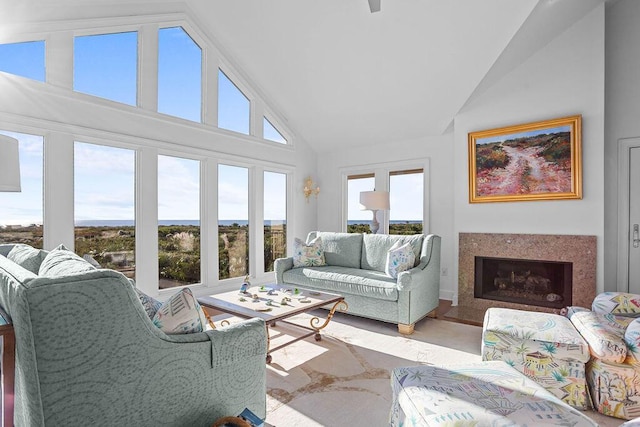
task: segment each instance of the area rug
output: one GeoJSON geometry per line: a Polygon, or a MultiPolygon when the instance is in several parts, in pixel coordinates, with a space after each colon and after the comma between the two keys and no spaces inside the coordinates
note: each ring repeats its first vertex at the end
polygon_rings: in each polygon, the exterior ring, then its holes
{"type": "MultiPolygon", "coordinates": [[[[391,404],[390,370],[397,367],[425,364],[440,366],[481,361],[481,327],[428,318],[418,323],[414,334],[410,336],[400,335],[394,325],[337,313],[329,325],[322,331],[323,337],[319,343],[310,337],[272,353],[273,361],[267,368],[267,423],[277,427],[302,426],[388,426],[389,411],[391,404]]],[[[272,347],[296,335],[296,329],[280,322],[271,332],[272,347]]],[[[623,421],[587,411],[587,415],[604,427],[619,426],[623,421]]],[[[293,318],[292,322],[307,325],[313,316],[323,317],[327,312],[321,310],[293,318]]]]}

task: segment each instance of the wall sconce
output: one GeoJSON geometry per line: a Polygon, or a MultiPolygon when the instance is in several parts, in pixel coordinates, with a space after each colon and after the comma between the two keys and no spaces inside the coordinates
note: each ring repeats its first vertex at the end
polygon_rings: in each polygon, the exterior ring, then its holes
{"type": "Polygon", "coordinates": [[[318,187],[317,184],[314,184],[312,178],[309,176],[305,179],[304,184],[303,193],[308,204],[309,198],[311,195],[315,195],[317,199],[317,197],[320,191],[319,185],[318,187]]]}

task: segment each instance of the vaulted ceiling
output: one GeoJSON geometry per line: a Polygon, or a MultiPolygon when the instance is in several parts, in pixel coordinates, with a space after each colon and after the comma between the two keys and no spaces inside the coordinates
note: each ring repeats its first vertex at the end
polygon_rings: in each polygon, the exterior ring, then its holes
{"type": "Polygon", "coordinates": [[[367,0],[202,0],[167,1],[155,0],[131,2],[122,0],[23,0],[8,7],[5,3],[0,25],[8,19],[60,19],[64,16],[78,18],[103,10],[113,14],[120,8],[128,13],[142,12],[154,8],[160,12],[179,8],[191,14],[195,22],[216,39],[231,62],[265,94],[295,134],[305,140],[317,151],[333,150],[345,146],[354,147],[393,142],[441,134],[449,129],[455,116],[464,105],[605,0],[383,0],[381,12],[371,13],[367,0]]]}

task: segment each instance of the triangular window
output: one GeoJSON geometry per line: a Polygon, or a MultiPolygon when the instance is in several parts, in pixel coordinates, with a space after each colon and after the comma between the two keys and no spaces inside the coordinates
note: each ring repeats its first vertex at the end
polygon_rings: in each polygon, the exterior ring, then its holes
{"type": "Polygon", "coordinates": [[[0,71],[32,79],[43,82],[45,81],[45,41],[31,41],[27,42],[4,44],[0,44],[0,71]]]}
{"type": "Polygon", "coordinates": [[[74,90],[114,101],[135,106],[137,97],[137,32],[118,33],[74,37],[74,90]]]}
{"type": "Polygon", "coordinates": [[[222,70],[219,70],[218,77],[218,127],[221,128],[249,135],[250,131],[250,101],[242,92],[227,76],[222,70]]]}
{"type": "Polygon", "coordinates": [[[268,140],[284,144],[287,144],[287,140],[284,137],[265,116],[263,119],[263,137],[268,140]]]}
{"type": "Polygon", "coordinates": [[[158,112],[163,113],[201,123],[202,75],[202,50],[182,27],[173,27],[159,29],[158,74],[158,112]]]}

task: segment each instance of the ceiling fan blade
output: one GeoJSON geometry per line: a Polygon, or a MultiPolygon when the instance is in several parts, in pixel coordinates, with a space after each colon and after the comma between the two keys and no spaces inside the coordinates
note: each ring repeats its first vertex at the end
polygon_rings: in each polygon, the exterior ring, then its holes
{"type": "Polygon", "coordinates": [[[368,0],[371,13],[378,12],[381,10],[381,0],[368,0]]]}

